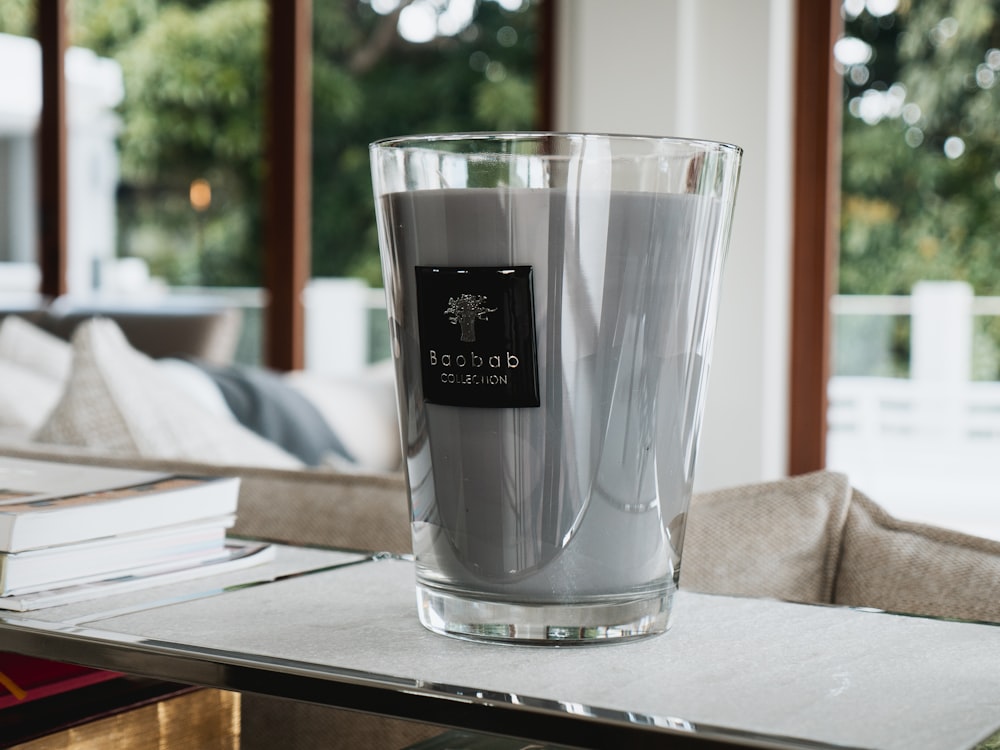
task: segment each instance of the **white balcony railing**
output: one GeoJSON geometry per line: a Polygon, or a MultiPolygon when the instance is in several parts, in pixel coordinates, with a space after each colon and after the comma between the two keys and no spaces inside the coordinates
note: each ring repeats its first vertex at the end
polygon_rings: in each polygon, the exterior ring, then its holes
{"type": "Polygon", "coordinates": [[[827,467],[847,473],[854,484],[899,517],[952,527],[966,532],[1000,539],[1000,381],[972,381],[973,317],[1000,315],[1000,298],[974,298],[965,284],[922,282],[911,297],[837,297],[832,304],[836,331],[848,316],[908,316],[910,320],[909,378],[840,374],[831,378],[828,389],[827,467]]]}

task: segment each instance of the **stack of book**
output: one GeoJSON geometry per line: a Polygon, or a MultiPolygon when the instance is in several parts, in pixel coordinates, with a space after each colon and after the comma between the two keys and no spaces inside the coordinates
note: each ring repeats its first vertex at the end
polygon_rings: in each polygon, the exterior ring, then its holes
{"type": "Polygon", "coordinates": [[[26,609],[48,600],[55,603],[84,597],[94,584],[156,582],[213,571],[219,564],[247,551],[241,546],[227,541],[226,532],[234,523],[240,483],[237,477],[184,476],[134,470],[21,459],[0,456],[0,609],[26,609]]]}

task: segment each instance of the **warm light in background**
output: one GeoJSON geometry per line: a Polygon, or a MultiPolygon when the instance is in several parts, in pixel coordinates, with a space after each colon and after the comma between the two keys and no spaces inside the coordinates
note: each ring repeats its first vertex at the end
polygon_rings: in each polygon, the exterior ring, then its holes
{"type": "Polygon", "coordinates": [[[211,193],[211,187],[208,181],[201,178],[199,178],[192,181],[189,190],[189,198],[191,205],[196,211],[201,212],[206,210],[210,207],[212,198],[211,193]]]}

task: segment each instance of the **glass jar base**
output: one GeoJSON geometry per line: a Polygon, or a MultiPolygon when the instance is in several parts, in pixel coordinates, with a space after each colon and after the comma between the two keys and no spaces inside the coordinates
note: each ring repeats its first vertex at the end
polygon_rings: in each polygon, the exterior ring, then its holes
{"type": "Polygon", "coordinates": [[[418,612],[421,623],[435,633],[469,640],[559,646],[622,641],[660,634],[669,629],[674,590],[659,591],[646,596],[563,604],[532,604],[465,597],[417,583],[418,612]]]}

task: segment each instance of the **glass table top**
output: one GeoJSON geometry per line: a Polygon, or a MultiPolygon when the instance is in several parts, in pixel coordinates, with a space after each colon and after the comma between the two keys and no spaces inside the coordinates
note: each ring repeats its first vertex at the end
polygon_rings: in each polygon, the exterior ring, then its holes
{"type": "Polygon", "coordinates": [[[973,748],[1000,727],[1000,626],[954,622],[860,610],[679,592],[672,629],[665,635],[627,642],[568,647],[472,643],[429,633],[416,620],[413,563],[397,557],[276,545],[272,561],[220,575],[24,612],[0,612],[0,648],[143,676],[288,698],[474,730],[578,746],[758,747],[973,748]]]}

